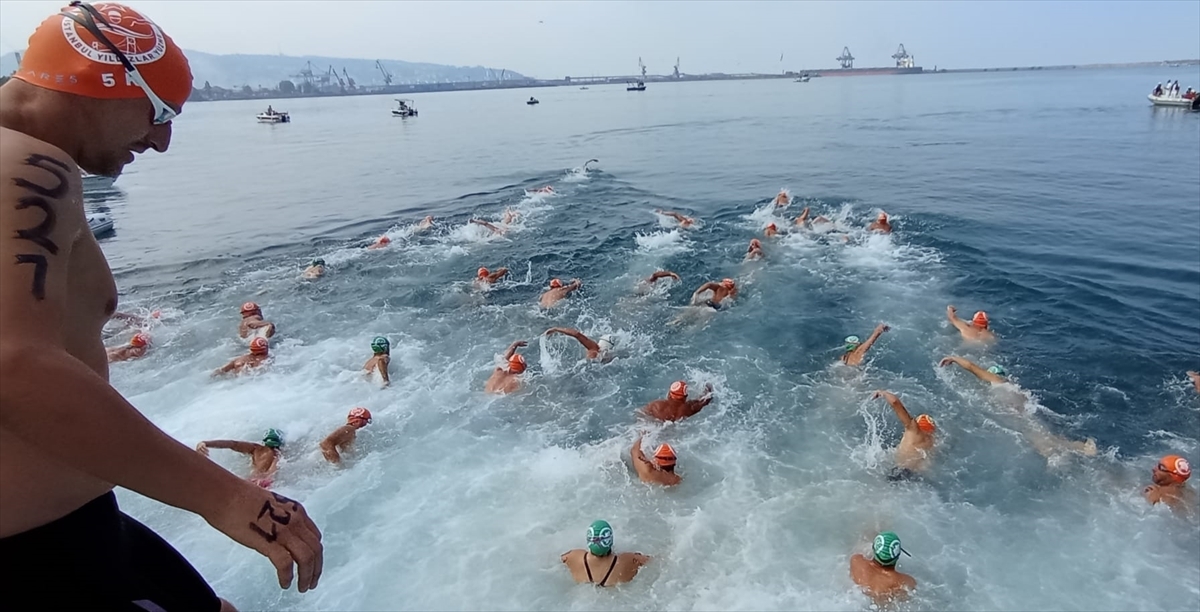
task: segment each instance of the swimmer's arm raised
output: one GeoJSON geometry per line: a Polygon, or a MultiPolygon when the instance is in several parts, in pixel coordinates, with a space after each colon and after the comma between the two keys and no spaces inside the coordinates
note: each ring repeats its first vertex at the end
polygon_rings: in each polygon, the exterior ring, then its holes
{"type": "Polygon", "coordinates": [[[652,274],[646,281],[650,283],[653,283],[662,278],[672,278],[677,281],[681,280],[678,274],[671,271],[661,270],[652,274]]]}
{"type": "Polygon", "coordinates": [[[633,460],[635,468],[637,468],[639,464],[651,465],[649,461],[646,458],[642,449],[642,444],[643,434],[639,434],[630,450],[631,459],[633,460]]]}
{"type": "Polygon", "coordinates": [[[956,315],[956,310],[954,306],[947,306],[947,318],[952,325],[960,331],[965,331],[969,328],[968,324],[960,319],[956,315]]]}
{"type": "Polygon", "coordinates": [[[345,444],[348,437],[345,428],[339,428],[325,438],[319,445],[324,457],[332,463],[337,464],[342,460],[338,451],[338,447],[345,444]]]}
{"type": "Polygon", "coordinates": [[[206,447],[212,449],[226,449],[245,454],[252,454],[259,445],[250,442],[231,440],[209,440],[201,443],[206,447]]]}
{"type": "Polygon", "coordinates": [[[515,353],[517,348],[523,347],[527,345],[527,342],[519,340],[512,343],[508,348],[504,354],[503,359],[506,361],[510,359],[515,353]]]}
{"type": "Polygon", "coordinates": [[[385,355],[380,359],[380,363],[377,368],[384,384],[386,385],[390,385],[390,377],[389,373],[390,361],[390,356],[385,355]]]}
{"type": "Polygon", "coordinates": [[[709,290],[715,291],[720,285],[714,282],[707,282],[702,285],[696,290],[694,292],[692,296],[693,300],[704,291],[709,290]]]}
{"type": "Polygon", "coordinates": [[[801,212],[801,213],[795,220],[795,225],[802,225],[807,222],[810,211],[810,207],[805,207],[801,212]]]}
{"type": "Polygon", "coordinates": [[[570,328],[564,328],[556,327],[547,330],[544,335],[550,335],[556,333],[569,336],[577,340],[586,350],[599,352],[600,348],[598,344],[577,330],[570,328]]]}
{"type": "Polygon", "coordinates": [[[891,328],[885,324],[879,324],[865,342],[854,350],[860,355],[865,354],[873,345],[878,340],[882,333],[887,331],[891,328]]]}
{"type": "Polygon", "coordinates": [[[952,363],[956,364],[975,375],[978,379],[993,383],[1002,383],[1007,382],[1006,379],[990,372],[967,359],[956,356],[948,356],[940,361],[939,365],[943,367],[952,363]]]}
{"type": "Polygon", "coordinates": [[[913,421],[911,416],[897,396],[887,391],[879,390],[874,393],[873,398],[882,398],[886,400],[893,409],[903,426],[907,429],[913,421]]]}
{"type": "Polygon", "coordinates": [[[692,416],[698,413],[705,407],[710,404],[713,399],[713,389],[711,384],[706,384],[705,389],[705,393],[699,398],[695,400],[690,400],[685,403],[686,408],[686,412],[685,416],[692,416]]]}

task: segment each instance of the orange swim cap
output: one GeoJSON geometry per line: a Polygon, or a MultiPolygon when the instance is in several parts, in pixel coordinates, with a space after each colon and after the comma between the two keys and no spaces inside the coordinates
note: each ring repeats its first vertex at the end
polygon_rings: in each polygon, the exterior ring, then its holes
{"type": "Polygon", "coordinates": [[[1191,471],[1188,461],[1183,457],[1176,455],[1169,455],[1162,458],[1157,467],[1160,470],[1171,474],[1175,481],[1179,483],[1184,483],[1190,477],[1191,471]]]}
{"type": "Polygon", "coordinates": [[[549,283],[549,288],[554,289],[561,288],[563,285],[560,279],[554,277],[549,283]]]}
{"type": "Polygon", "coordinates": [[[489,274],[489,270],[484,267],[480,267],[477,271],[477,278],[486,278],[489,274]]]}
{"type": "Polygon", "coordinates": [[[527,369],[526,361],[522,355],[518,354],[514,354],[508,361],[508,372],[515,374],[519,374],[523,372],[527,369]]]}
{"type": "Polygon", "coordinates": [[[777,225],[773,222],[766,226],[766,229],[773,231],[777,230],[777,225]]]}
{"type": "Polygon", "coordinates": [[[240,313],[244,316],[257,313],[261,315],[261,309],[256,303],[252,302],[246,302],[241,306],[240,313]]]}
{"type": "Polygon", "coordinates": [[[687,398],[687,384],[683,381],[676,381],[670,386],[668,398],[672,399],[681,400],[687,398]]]}
{"type": "Polygon", "coordinates": [[[369,410],[361,407],[356,407],[349,412],[347,419],[348,420],[360,419],[370,423],[372,419],[372,416],[369,410]]]}
{"type": "Polygon", "coordinates": [[[130,346],[139,348],[148,346],[150,339],[148,335],[144,333],[136,333],[130,341],[130,346]]]}
{"type": "Polygon", "coordinates": [[[735,287],[735,283],[733,279],[726,278],[721,281],[720,285],[728,289],[731,289],[735,287]]]}
{"type": "Polygon", "coordinates": [[[655,461],[659,466],[663,467],[675,465],[677,457],[672,447],[668,444],[663,443],[657,448],[654,454],[655,461]]]}
{"type": "MultiPolygon", "coordinates": [[[[85,27],[73,19],[59,13],[46,18],[31,36],[20,66],[12,77],[42,88],[93,98],[110,99],[127,99],[142,98],[146,95],[127,73],[117,56],[85,27]]],[[[92,6],[103,19],[95,18],[81,7],[70,7],[63,9],[85,20],[92,16],[97,28],[128,58],[155,94],[178,109],[190,96],[192,89],[192,75],[188,62],[181,49],[153,22],[137,11],[122,4],[102,2],[92,6]]]]}
{"type": "Polygon", "coordinates": [[[250,343],[250,353],[256,355],[264,355],[268,354],[269,346],[267,340],[261,337],[255,337],[250,343]]]}
{"type": "Polygon", "coordinates": [[[385,236],[381,236],[377,241],[377,244],[386,245],[386,244],[390,244],[391,240],[388,236],[384,235],[385,236]]]}
{"type": "Polygon", "coordinates": [[[761,248],[761,242],[757,239],[752,239],[750,243],[751,248],[752,247],[757,247],[761,248]]]}
{"type": "Polygon", "coordinates": [[[933,419],[928,414],[922,414],[915,418],[918,429],[926,433],[933,433],[936,429],[936,425],[933,419]]]}
{"type": "Polygon", "coordinates": [[[987,314],[983,311],[978,311],[973,315],[972,323],[977,326],[985,329],[988,327],[989,321],[987,314]]]}

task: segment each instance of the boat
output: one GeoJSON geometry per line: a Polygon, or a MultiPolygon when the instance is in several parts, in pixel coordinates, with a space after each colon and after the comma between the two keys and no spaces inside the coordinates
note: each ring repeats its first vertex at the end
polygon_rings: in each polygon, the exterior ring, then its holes
{"type": "Polygon", "coordinates": [[[794,80],[796,81],[793,82],[802,83],[806,83],[810,81],[810,76],[807,74],[805,74],[800,77],[794,80]]]}
{"type": "Polygon", "coordinates": [[[1190,107],[1193,102],[1194,98],[1190,99],[1179,96],[1157,96],[1150,94],[1147,98],[1156,106],[1165,106],[1182,107],[1186,108],[1190,107]]]}
{"type": "Polygon", "coordinates": [[[646,75],[646,67],[643,63],[641,58],[639,56],[639,65],[642,76],[635,81],[628,83],[626,90],[629,91],[645,91],[646,89],[645,81],[646,75]]]}
{"type": "Polygon", "coordinates": [[[586,86],[582,86],[578,89],[583,90],[587,90],[590,88],[586,86]]]}
{"type": "Polygon", "coordinates": [[[95,191],[109,189],[113,184],[116,179],[115,177],[91,174],[85,171],[81,172],[82,184],[82,188],[84,192],[95,191]]]}
{"type": "Polygon", "coordinates": [[[535,105],[540,103],[536,98],[532,97],[525,103],[528,105],[535,105]]]}
{"type": "Polygon", "coordinates": [[[259,123],[267,123],[271,124],[284,123],[290,123],[290,117],[287,112],[275,111],[270,105],[266,111],[257,115],[256,118],[259,123]]]}
{"type": "Polygon", "coordinates": [[[414,117],[419,115],[412,99],[394,99],[397,103],[397,108],[393,108],[391,112],[393,116],[404,117],[414,117]]]}
{"type": "Polygon", "coordinates": [[[1190,107],[1190,111],[1195,112],[1200,112],[1200,94],[1192,98],[1190,107]]]}
{"type": "Polygon", "coordinates": [[[113,231],[114,227],[113,220],[104,214],[97,213],[86,216],[89,228],[95,237],[99,237],[105,234],[113,231]]]}

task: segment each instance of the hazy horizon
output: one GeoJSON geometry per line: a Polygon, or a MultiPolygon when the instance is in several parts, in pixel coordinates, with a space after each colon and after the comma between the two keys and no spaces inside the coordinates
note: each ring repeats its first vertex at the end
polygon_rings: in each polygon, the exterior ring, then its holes
{"type": "MultiPolygon", "coordinates": [[[[633,74],[640,56],[652,74],[669,74],[679,56],[683,73],[757,72],[838,67],[834,59],[848,45],[859,67],[890,66],[901,43],[923,68],[987,68],[1017,66],[1110,63],[1195,59],[1200,55],[1193,32],[1200,31],[1200,2],[879,2],[764,2],[644,3],[622,2],[379,2],[347,1],[336,3],[247,0],[236,3],[205,3],[189,0],[135,0],[126,3],[152,18],[185,49],[217,54],[307,55],[506,68],[537,78],[633,74]]],[[[0,52],[21,51],[38,23],[67,4],[64,0],[0,1],[0,52]]]]}

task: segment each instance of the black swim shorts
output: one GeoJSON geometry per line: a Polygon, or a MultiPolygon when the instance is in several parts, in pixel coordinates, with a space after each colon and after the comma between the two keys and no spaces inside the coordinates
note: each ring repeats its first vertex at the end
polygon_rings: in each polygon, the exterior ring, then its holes
{"type": "Polygon", "coordinates": [[[0,607],[6,610],[85,610],[172,611],[179,610],[218,611],[221,602],[206,582],[186,560],[164,540],[148,528],[120,511],[113,493],[109,492],[56,521],[0,540],[0,588],[4,602],[0,607]]]}

